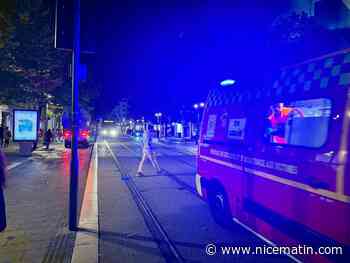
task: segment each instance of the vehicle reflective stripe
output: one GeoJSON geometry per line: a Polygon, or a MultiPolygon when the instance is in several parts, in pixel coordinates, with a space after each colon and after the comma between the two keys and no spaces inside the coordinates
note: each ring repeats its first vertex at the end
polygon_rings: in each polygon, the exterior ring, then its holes
{"type": "Polygon", "coordinates": [[[196,189],[198,194],[202,197],[203,197],[201,182],[201,176],[198,174],[196,174],[195,181],[196,189]]]}
{"type": "MultiPolygon", "coordinates": [[[[350,203],[350,197],[345,195],[330,191],[322,189],[317,189],[313,188],[309,185],[298,182],[284,178],[268,173],[255,169],[249,168],[245,168],[244,171],[257,176],[270,180],[283,184],[291,186],[305,191],[317,194],[322,196],[340,201],[347,203],[350,203]]],[[[243,170],[242,166],[237,165],[229,162],[217,159],[202,155],[198,156],[202,159],[210,161],[227,167],[236,169],[241,171],[243,170]]]]}
{"type": "Polygon", "coordinates": [[[202,159],[210,161],[225,166],[239,170],[242,170],[242,166],[238,165],[232,163],[217,159],[203,155],[198,156],[202,159]]]}
{"type": "MultiPolygon", "coordinates": [[[[340,146],[339,153],[339,159],[340,163],[345,163],[346,161],[345,159],[347,154],[348,137],[350,122],[350,118],[349,114],[350,110],[350,86],[346,88],[348,88],[346,104],[344,115],[344,119],[343,121],[340,146]]],[[[343,196],[345,187],[344,188],[345,173],[346,165],[340,165],[337,167],[336,178],[336,192],[341,195],[343,196]]]]}

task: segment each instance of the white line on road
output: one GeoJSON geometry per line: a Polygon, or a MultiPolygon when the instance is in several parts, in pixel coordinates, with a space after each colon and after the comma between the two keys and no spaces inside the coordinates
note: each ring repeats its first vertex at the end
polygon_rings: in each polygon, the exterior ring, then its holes
{"type": "MultiPolygon", "coordinates": [[[[276,244],[262,235],[258,233],[251,228],[240,221],[236,218],[233,218],[234,223],[235,222],[242,227],[251,233],[271,246],[276,247],[276,244]]],[[[303,262],[292,255],[286,254],[287,258],[288,257],[297,263],[301,263],[303,262]]]]}
{"type": "Polygon", "coordinates": [[[91,161],[84,193],[83,202],[80,214],[79,225],[79,229],[82,229],[77,232],[71,263],[98,263],[98,192],[97,188],[98,164],[98,143],[96,143],[93,151],[93,158],[91,161]]]}
{"type": "Polygon", "coordinates": [[[24,164],[24,163],[29,161],[34,159],[32,158],[34,157],[30,157],[24,160],[19,162],[15,162],[7,166],[7,170],[9,171],[19,166],[20,165],[24,164]]]}

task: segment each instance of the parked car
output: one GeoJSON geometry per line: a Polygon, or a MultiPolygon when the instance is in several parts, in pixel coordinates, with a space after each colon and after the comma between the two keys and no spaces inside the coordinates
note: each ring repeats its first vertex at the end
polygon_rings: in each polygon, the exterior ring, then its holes
{"type": "MultiPolygon", "coordinates": [[[[89,142],[90,132],[88,129],[83,129],[79,131],[78,142],[78,147],[80,146],[86,148],[90,147],[89,146],[89,142]]],[[[66,148],[71,148],[72,134],[72,130],[70,129],[65,129],[64,132],[64,144],[66,148]]]]}

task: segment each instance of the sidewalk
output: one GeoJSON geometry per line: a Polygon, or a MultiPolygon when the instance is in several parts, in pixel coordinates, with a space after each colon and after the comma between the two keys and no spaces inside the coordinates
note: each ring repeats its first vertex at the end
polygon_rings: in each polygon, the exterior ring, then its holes
{"type": "MultiPolygon", "coordinates": [[[[25,157],[19,161],[19,157],[16,151],[16,144],[6,150],[5,154],[10,161],[10,165],[9,174],[7,178],[7,186],[5,190],[6,206],[8,227],[4,232],[0,233],[0,263],[70,262],[73,251],[75,237],[75,233],[69,231],[67,227],[68,215],[69,176],[70,156],[70,150],[66,150],[62,144],[53,144],[51,150],[47,151],[40,146],[34,153],[32,157],[25,157]],[[20,162],[17,166],[13,167],[16,162],[20,162]]],[[[91,149],[83,149],[79,151],[79,199],[78,207],[80,212],[81,202],[86,183],[87,171],[89,167],[91,149]]]]}
{"type": "MultiPolygon", "coordinates": [[[[63,143],[54,143],[50,145],[50,149],[46,151],[45,146],[41,145],[43,144],[38,144],[37,149],[33,151],[31,156],[22,156],[19,151],[19,147],[18,143],[12,143],[6,148],[0,148],[3,150],[8,166],[12,167],[21,164],[25,161],[29,160],[34,157],[45,157],[46,154],[50,152],[51,153],[56,153],[56,155],[61,153],[65,150],[64,149],[63,143]]],[[[53,155],[55,154],[50,154],[53,155]]]]}

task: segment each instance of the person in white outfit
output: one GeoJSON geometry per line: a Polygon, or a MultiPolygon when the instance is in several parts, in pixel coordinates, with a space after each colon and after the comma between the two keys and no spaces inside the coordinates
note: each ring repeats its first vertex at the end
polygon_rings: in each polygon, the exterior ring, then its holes
{"type": "Polygon", "coordinates": [[[161,173],[161,169],[159,165],[157,160],[156,155],[152,146],[152,130],[153,126],[149,125],[147,125],[144,130],[143,135],[143,139],[142,144],[143,142],[142,156],[141,160],[138,166],[137,175],[138,176],[142,176],[143,174],[143,166],[146,159],[147,158],[149,159],[152,165],[157,171],[157,173],[161,173]]]}

